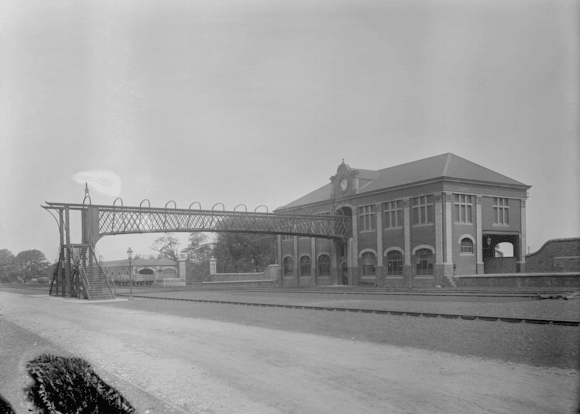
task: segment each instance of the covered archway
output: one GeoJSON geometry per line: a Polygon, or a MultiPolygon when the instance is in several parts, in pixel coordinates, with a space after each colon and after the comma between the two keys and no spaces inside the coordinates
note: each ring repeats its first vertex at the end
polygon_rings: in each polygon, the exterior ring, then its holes
{"type": "Polygon", "coordinates": [[[499,233],[484,233],[481,240],[485,274],[499,274],[514,273],[518,272],[518,268],[517,264],[520,260],[519,233],[503,234],[499,233]],[[510,249],[513,253],[509,256],[504,254],[504,249],[500,245],[504,246],[507,242],[513,247],[510,249]]]}
{"type": "Polygon", "coordinates": [[[138,271],[138,273],[140,277],[138,281],[142,284],[149,285],[153,284],[154,282],[154,273],[153,269],[149,268],[143,268],[138,271]]]}

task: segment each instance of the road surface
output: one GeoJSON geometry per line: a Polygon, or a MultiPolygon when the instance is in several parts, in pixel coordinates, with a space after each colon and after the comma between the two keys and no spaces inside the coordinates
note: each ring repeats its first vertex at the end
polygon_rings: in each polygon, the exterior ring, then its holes
{"type": "Polygon", "coordinates": [[[398,347],[200,319],[139,311],[80,301],[0,292],[0,313],[2,318],[45,338],[81,357],[190,413],[433,413],[576,413],[579,374],[576,370],[530,366],[402,347],[398,347]]]}

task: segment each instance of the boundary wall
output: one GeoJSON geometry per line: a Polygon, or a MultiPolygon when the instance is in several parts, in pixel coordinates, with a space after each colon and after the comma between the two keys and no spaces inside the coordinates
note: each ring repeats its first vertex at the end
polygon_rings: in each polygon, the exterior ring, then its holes
{"type": "Polygon", "coordinates": [[[531,273],[552,272],[580,272],[580,238],[568,238],[564,239],[555,239],[549,240],[536,252],[526,255],[526,270],[531,273]]]}
{"type": "Polygon", "coordinates": [[[278,265],[269,265],[263,272],[259,273],[210,273],[202,283],[203,286],[208,286],[220,288],[243,287],[274,287],[278,286],[278,265]]]}

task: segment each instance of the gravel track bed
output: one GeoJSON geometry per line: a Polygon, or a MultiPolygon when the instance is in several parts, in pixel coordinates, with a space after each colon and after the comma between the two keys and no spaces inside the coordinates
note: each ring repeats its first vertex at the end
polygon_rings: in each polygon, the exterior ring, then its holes
{"type": "Polygon", "coordinates": [[[580,339],[580,329],[573,327],[546,325],[514,324],[478,321],[453,320],[334,311],[299,310],[220,304],[140,299],[99,305],[133,309],[192,318],[197,318],[243,324],[281,330],[316,334],[352,340],[446,352],[456,354],[532,365],[570,369],[579,369],[578,350],[580,339]]]}
{"type": "Polygon", "coordinates": [[[528,318],[569,320],[580,321],[580,298],[572,300],[541,300],[526,298],[505,298],[414,296],[386,296],[326,294],[322,295],[304,293],[294,294],[271,292],[210,292],[188,291],[176,291],[172,292],[134,292],[135,295],[173,298],[256,303],[327,307],[334,307],[368,309],[456,314],[528,318]]]}

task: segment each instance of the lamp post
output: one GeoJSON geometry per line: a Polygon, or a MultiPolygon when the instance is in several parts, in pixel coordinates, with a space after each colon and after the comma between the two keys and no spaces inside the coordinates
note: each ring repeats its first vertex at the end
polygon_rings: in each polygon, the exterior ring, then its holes
{"type": "Polygon", "coordinates": [[[130,301],[132,298],[132,267],[131,269],[132,256],[133,252],[130,247],[127,252],[127,254],[129,262],[129,272],[130,290],[130,301]]]}

